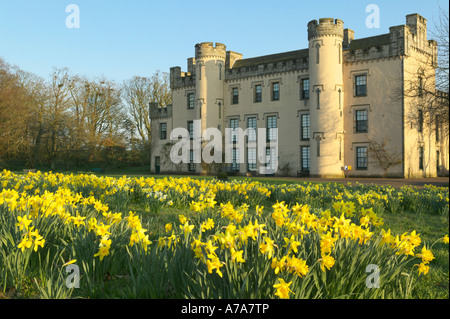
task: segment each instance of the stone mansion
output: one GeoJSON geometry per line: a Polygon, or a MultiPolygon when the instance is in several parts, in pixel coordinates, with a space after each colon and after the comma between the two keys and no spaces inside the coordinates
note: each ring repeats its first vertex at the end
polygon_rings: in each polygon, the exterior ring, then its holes
{"type": "MultiPolygon", "coordinates": [[[[187,58],[187,71],[175,66],[170,69],[170,84],[173,96],[172,105],[162,108],[155,104],[150,105],[153,131],[152,171],[161,172],[205,173],[212,168],[195,161],[196,155],[191,148],[188,163],[175,164],[169,157],[170,149],[177,141],[169,139],[173,128],[186,128],[192,138],[195,122],[201,122],[201,130],[216,128],[223,132],[225,128],[264,128],[268,130],[267,141],[257,141],[268,144],[273,136],[269,130],[276,127],[278,144],[277,153],[267,146],[266,157],[276,156],[278,164],[276,175],[326,177],[361,176],[384,176],[409,178],[436,176],[440,170],[449,170],[449,139],[437,129],[431,134],[424,125],[409,115],[420,111],[415,106],[419,97],[410,97],[404,92],[417,83],[422,86],[421,64],[425,62],[434,73],[437,61],[437,42],[427,39],[427,20],[418,14],[406,15],[406,24],[390,27],[389,33],[357,39],[353,30],[344,28],[344,22],[338,19],[324,18],[307,23],[308,47],[295,51],[244,59],[241,53],[227,51],[225,44],[206,42],[195,44],[195,57],[187,58]],[[387,170],[373,152],[387,155],[393,163],[387,170]],[[379,148],[371,148],[371,143],[379,148]]],[[[244,148],[234,148],[232,154],[232,163],[222,164],[220,169],[242,175],[257,172],[262,162],[254,145],[258,135],[247,134],[244,148]]],[[[427,79],[427,85],[435,85],[433,72],[427,79]]]]}

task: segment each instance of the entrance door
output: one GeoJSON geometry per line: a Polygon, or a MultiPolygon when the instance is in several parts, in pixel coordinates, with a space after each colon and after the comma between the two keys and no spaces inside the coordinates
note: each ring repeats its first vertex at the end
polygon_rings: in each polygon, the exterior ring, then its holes
{"type": "Polygon", "coordinates": [[[158,174],[160,173],[160,157],[155,157],[155,173],[158,174]]]}

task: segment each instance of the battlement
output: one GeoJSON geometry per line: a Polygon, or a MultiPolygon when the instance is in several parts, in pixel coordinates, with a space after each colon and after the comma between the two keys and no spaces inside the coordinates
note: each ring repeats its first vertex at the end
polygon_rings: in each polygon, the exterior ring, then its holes
{"type": "Polygon", "coordinates": [[[318,37],[327,36],[335,36],[344,37],[344,28],[343,30],[344,23],[341,19],[325,18],[320,18],[319,21],[313,20],[308,23],[308,40],[318,37]]]}
{"type": "Polygon", "coordinates": [[[172,105],[168,105],[165,107],[160,107],[158,102],[151,102],[149,106],[150,112],[150,118],[152,119],[156,119],[171,118],[173,115],[172,109],[172,105]]]}
{"type": "Polygon", "coordinates": [[[220,58],[224,60],[226,59],[226,45],[225,45],[221,43],[217,43],[209,42],[202,42],[204,43],[199,43],[195,45],[195,59],[198,60],[210,57],[213,58],[220,58]]]}
{"type": "Polygon", "coordinates": [[[410,30],[413,34],[417,34],[419,29],[426,34],[427,30],[427,20],[423,17],[416,13],[412,14],[410,14],[406,16],[406,25],[409,26],[410,30]]]}
{"type": "Polygon", "coordinates": [[[178,66],[170,68],[170,87],[171,89],[175,89],[184,87],[193,86],[195,85],[195,80],[194,75],[189,72],[183,72],[181,71],[181,67],[178,66]]]}

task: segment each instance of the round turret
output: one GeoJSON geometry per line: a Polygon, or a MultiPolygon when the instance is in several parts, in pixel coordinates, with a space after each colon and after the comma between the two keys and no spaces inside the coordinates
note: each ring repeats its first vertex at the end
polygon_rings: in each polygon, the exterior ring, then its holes
{"type": "Polygon", "coordinates": [[[196,97],[201,123],[201,131],[203,132],[209,128],[214,128],[223,127],[224,114],[224,86],[226,58],[226,45],[219,43],[214,44],[211,42],[204,42],[195,45],[195,53],[196,73],[195,77],[196,87],[196,97]]]}
{"type": "Polygon", "coordinates": [[[330,18],[321,18],[318,23],[317,20],[313,20],[308,23],[308,40],[315,38],[327,36],[337,36],[343,38],[344,34],[344,27],[343,29],[344,24],[342,20],[330,18]]]}
{"type": "Polygon", "coordinates": [[[200,59],[213,59],[217,58],[222,59],[225,61],[226,55],[226,46],[221,43],[216,43],[214,46],[214,42],[202,42],[204,43],[199,43],[195,45],[195,57],[196,61],[200,59]]]}
{"type": "Polygon", "coordinates": [[[344,25],[341,19],[323,18],[308,22],[309,55],[310,97],[311,146],[311,176],[338,177],[342,174],[343,159],[342,155],[343,151],[343,100],[344,96],[343,91],[342,47],[344,35],[344,25]]]}

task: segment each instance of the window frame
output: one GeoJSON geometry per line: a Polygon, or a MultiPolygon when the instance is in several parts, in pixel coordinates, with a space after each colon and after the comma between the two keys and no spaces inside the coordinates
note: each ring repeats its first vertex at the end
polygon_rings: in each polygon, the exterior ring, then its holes
{"type": "Polygon", "coordinates": [[[232,157],[231,170],[234,172],[239,172],[240,168],[240,149],[236,147],[232,149],[232,157]]]}
{"type": "Polygon", "coordinates": [[[251,147],[247,148],[247,171],[251,171],[252,172],[257,171],[257,149],[254,147],[251,147]],[[250,162],[250,160],[254,160],[254,162],[250,162]],[[249,154],[252,153],[252,155],[249,154]]]}
{"type": "Polygon", "coordinates": [[[269,142],[276,141],[277,137],[275,131],[270,130],[278,128],[277,123],[277,116],[275,115],[270,115],[266,117],[266,131],[267,129],[266,137],[266,141],[269,142]],[[274,125],[272,124],[275,123],[275,126],[273,127],[270,125],[274,125]]]}
{"type": "Polygon", "coordinates": [[[261,103],[262,101],[262,84],[255,84],[254,89],[254,103],[261,103]],[[258,87],[260,91],[259,93],[258,91],[258,87]]]}
{"type": "Polygon", "coordinates": [[[239,104],[239,88],[237,87],[232,87],[231,90],[231,103],[232,105],[236,105],[239,104]],[[237,94],[234,93],[236,92],[237,94]]]}
{"type": "Polygon", "coordinates": [[[188,164],[188,171],[192,172],[196,171],[196,163],[194,163],[195,157],[195,151],[191,149],[190,152],[190,160],[188,164]]]}
{"type": "Polygon", "coordinates": [[[301,82],[301,88],[300,99],[303,100],[309,100],[310,98],[310,79],[308,78],[302,78],[300,84],[301,82]],[[305,85],[306,81],[308,83],[307,88],[307,90],[305,90],[305,85]],[[307,93],[307,94],[304,93],[308,92],[307,93]]]}
{"type": "Polygon", "coordinates": [[[246,127],[247,129],[252,128],[254,129],[254,133],[250,133],[253,132],[249,130],[249,134],[247,136],[247,142],[256,142],[257,140],[257,117],[255,116],[248,116],[246,120],[246,127]],[[254,122],[254,127],[252,126],[250,126],[250,121],[254,122]],[[255,138],[252,138],[253,137],[255,138]]]}
{"type": "Polygon", "coordinates": [[[311,139],[311,125],[310,114],[308,113],[303,113],[301,114],[300,115],[300,140],[303,141],[310,141],[311,139]],[[304,117],[307,117],[308,119],[308,126],[305,126],[304,123],[304,117]],[[305,135],[305,128],[307,128],[307,138],[305,135]]]}
{"type": "Polygon", "coordinates": [[[424,148],[423,146],[419,146],[419,170],[422,171],[424,170],[424,148]]]}
{"type": "Polygon", "coordinates": [[[194,128],[194,122],[192,121],[187,121],[187,129],[189,133],[189,136],[190,140],[193,140],[194,128]]]}
{"type": "Polygon", "coordinates": [[[166,140],[167,138],[167,122],[161,122],[160,124],[159,122],[160,134],[160,140],[166,140]],[[163,130],[163,125],[165,128],[165,130],[163,130]],[[163,135],[164,132],[164,137],[163,135]]]}
{"type": "Polygon", "coordinates": [[[195,107],[195,93],[191,92],[189,93],[187,93],[187,109],[194,109],[195,107]]]}
{"type": "Polygon", "coordinates": [[[280,82],[278,81],[271,83],[271,101],[280,101],[280,82]],[[277,87],[277,90],[275,90],[275,87],[277,87]]]}
{"type": "Polygon", "coordinates": [[[369,165],[368,158],[368,147],[366,146],[357,146],[355,151],[356,159],[356,170],[368,170],[368,163],[369,165]],[[360,158],[361,159],[365,159],[365,161],[363,161],[364,166],[361,166],[360,158]],[[364,155],[366,156],[360,156],[362,150],[364,150],[364,155]]]}
{"type": "Polygon", "coordinates": [[[311,147],[309,146],[301,146],[300,150],[301,170],[303,172],[309,172],[311,167],[310,165],[311,163],[311,147]],[[308,156],[306,159],[305,155],[305,152],[306,148],[308,151],[308,156]],[[308,165],[307,166],[307,167],[305,165],[305,158],[308,165]],[[307,169],[305,169],[306,167],[307,169]]]}
{"type": "Polygon", "coordinates": [[[368,82],[367,78],[368,78],[367,74],[358,74],[354,75],[354,87],[355,85],[354,92],[354,97],[362,97],[367,96],[368,82]],[[364,78],[364,85],[360,84],[358,84],[358,79],[360,78],[364,78]],[[363,92],[360,92],[359,89],[360,87],[364,87],[365,88],[363,92]]]}
{"type": "Polygon", "coordinates": [[[368,125],[369,119],[368,121],[369,111],[366,109],[356,109],[354,113],[354,133],[368,133],[368,125]],[[366,115],[361,119],[358,118],[358,115],[362,113],[366,115]],[[361,123],[364,123],[365,121],[365,126],[361,123]],[[364,118],[365,116],[365,120],[364,118]]]}
{"type": "Polygon", "coordinates": [[[231,130],[231,142],[234,143],[238,143],[239,137],[240,136],[236,133],[234,131],[239,128],[239,118],[229,118],[229,127],[231,130]],[[232,123],[235,123],[236,125],[237,126],[233,127],[232,123]]]}

